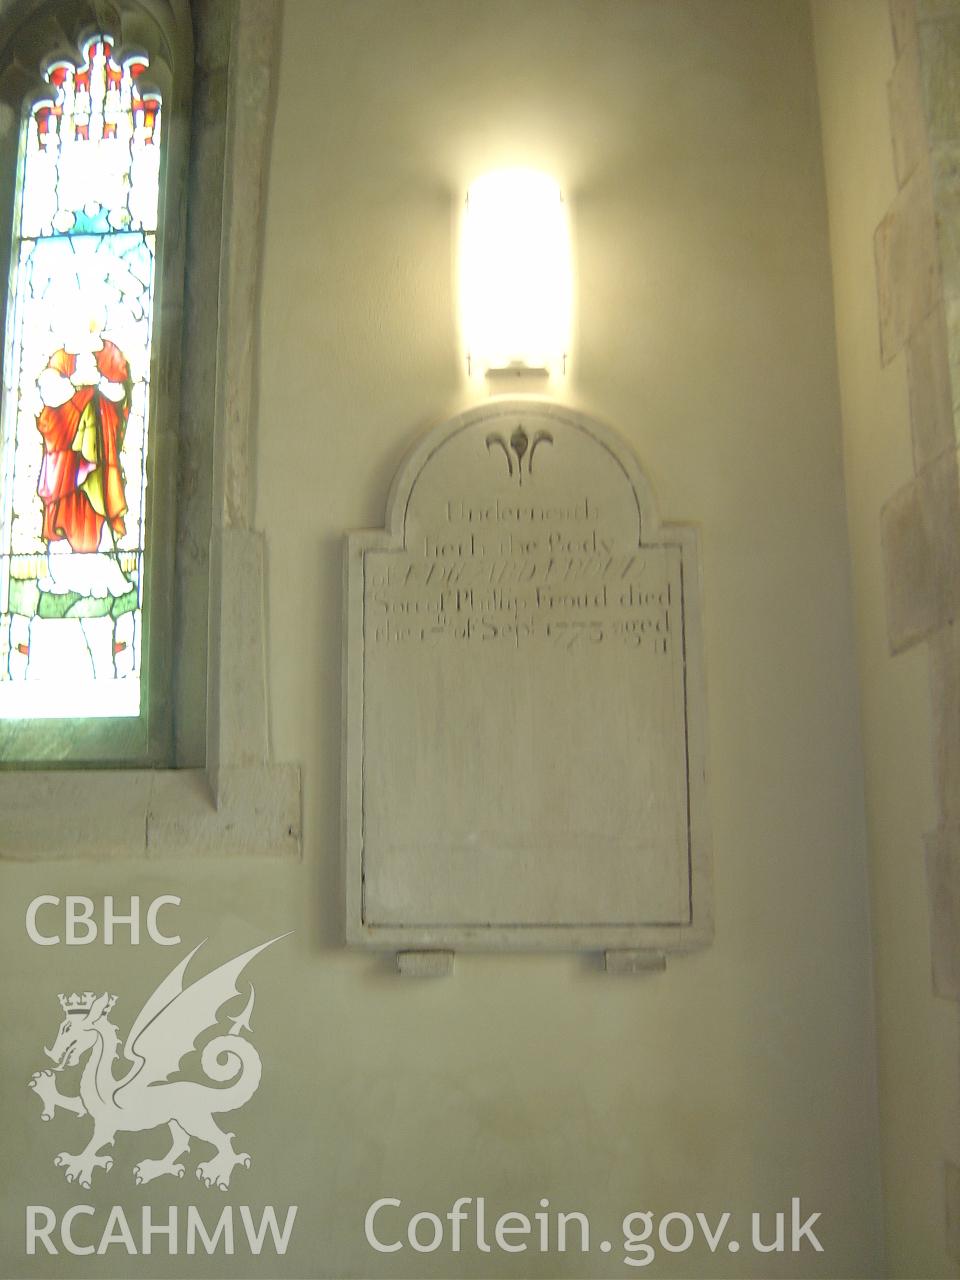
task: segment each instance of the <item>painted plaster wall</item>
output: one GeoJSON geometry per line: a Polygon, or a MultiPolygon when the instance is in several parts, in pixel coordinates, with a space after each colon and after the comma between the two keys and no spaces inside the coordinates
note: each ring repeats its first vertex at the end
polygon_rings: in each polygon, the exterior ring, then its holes
{"type": "Polygon", "coordinates": [[[890,1274],[898,1276],[956,1276],[958,1264],[946,1255],[943,1164],[960,1150],[960,1094],[957,1083],[957,1022],[955,1006],[932,995],[927,880],[924,865],[923,833],[936,825],[928,655],[922,644],[894,657],[890,654],[880,535],[880,507],[913,476],[909,400],[904,353],[882,368],[873,234],[897,193],[886,87],[894,67],[894,50],[888,5],[870,0],[847,0],[841,5],[823,2],[813,4],[829,208],[843,421],[844,460],[862,695],[862,717],[874,930],[885,1225],[890,1274]]]}
{"type": "Polygon", "coordinates": [[[619,1244],[610,1255],[371,1255],[362,1238],[363,1211],[379,1195],[442,1214],[459,1195],[485,1195],[492,1209],[581,1208],[612,1241],[629,1210],[732,1212],[742,1240],[751,1211],[821,1210],[823,1255],[660,1254],[649,1276],[876,1276],[883,1273],[866,850],[826,216],[810,23],[805,3],[457,0],[287,0],[270,186],[259,357],[258,524],[267,534],[273,756],[302,765],[305,809],[303,866],[232,861],[45,865],[5,869],[0,993],[17,1026],[4,1051],[0,1234],[4,1275],[78,1275],[77,1258],[23,1259],[22,1206],[217,1204],[194,1180],[133,1190],[129,1165],[164,1148],[161,1135],[123,1140],[114,1172],[83,1194],[62,1183],[51,1154],[85,1141],[85,1123],[59,1118],[55,1138],[24,1086],[59,1018],[54,993],[75,986],[116,991],[121,1027],[184,948],[38,948],[24,939],[23,909],[36,894],[182,895],[175,919],[185,946],[207,936],[208,964],[289,928],[297,932],[257,961],[256,1038],[267,1068],[259,1093],[231,1125],[255,1164],[237,1175],[229,1202],[302,1206],[287,1258],[132,1262],[116,1249],[96,1261],[98,1275],[278,1276],[625,1275],[619,1244]],[[477,401],[457,360],[453,283],[453,212],[466,179],[489,166],[532,161],[555,172],[572,201],[580,286],[578,339],[563,399],[619,428],[639,451],[665,516],[702,523],[710,792],[715,852],[717,938],[713,948],[645,978],[611,978],[577,957],[461,957],[450,980],[399,981],[385,962],[340,950],[339,804],[341,531],[380,524],[393,470],[421,429],[477,401]]]}

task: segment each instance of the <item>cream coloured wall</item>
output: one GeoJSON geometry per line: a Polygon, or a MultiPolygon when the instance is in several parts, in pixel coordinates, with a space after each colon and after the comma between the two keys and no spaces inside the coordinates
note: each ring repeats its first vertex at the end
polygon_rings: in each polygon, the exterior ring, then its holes
{"type": "MultiPolygon", "coordinates": [[[[805,3],[529,0],[287,0],[268,211],[259,357],[258,526],[266,531],[273,757],[303,766],[304,864],[221,861],[8,866],[4,872],[2,997],[18,1028],[3,1058],[5,1138],[0,1159],[0,1227],[6,1275],[79,1275],[77,1258],[22,1259],[23,1204],[72,1205],[81,1197],[50,1165],[53,1151],[78,1147],[83,1124],[60,1118],[55,1139],[23,1087],[58,1019],[54,993],[72,985],[117,990],[122,1025],[182,949],[37,947],[24,940],[23,910],[35,894],[181,894],[177,923],[185,945],[208,935],[211,962],[292,927],[297,932],[257,962],[255,1032],[267,1069],[261,1089],[233,1126],[254,1167],[238,1174],[229,1202],[302,1206],[286,1259],[159,1260],[142,1274],[250,1276],[630,1275],[618,1245],[610,1255],[373,1255],[363,1242],[362,1214],[378,1195],[443,1213],[458,1195],[484,1195],[493,1209],[581,1208],[612,1241],[629,1210],[731,1212],[744,1242],[751,1211],[818,1210],[825,1253],[778,1260],[749,1251],[660,1255],[648,1276],[877,1276],[883,1272],[865,831],[826,220],[810,24],[805,3]],[[453,284],[453,216],[464,182],[482,168],[518,161],[552,169],[570,195],[579,277],[579,334],[563,399],[621,429],[642,458],[665,516],[701,522],[717,929],[715,946],[644,979],[608,978],[575,956],[460,957],[453,978],[424,984],[394,978],[388,963],[341,950],[339,847],[341,531],[380,524],[392,472],[421,429],[477,401],[457,361],[453,284]]],[[[195,1181],[132,1190],[127,1171],[147,1143],[123,1139],[115,1171],[82,1197],[96,1207],[211,1203],[195,1181]]],[[[102,1277],[137,1274],[129,1258],[112,1250],[95,1264],[102,1277]]]]}
{"type": "Polygon", "coordinates": [[[936,826],[928,658],[925,644],[892,658],[889,651],[880,536],[880,507],[914,475],[905,354],[881,368],[873,234],[897,192],[886,87],[895,63],[888,5],[874,0],[815,1],[813,8],[829,209],[843,425],[844,460],[862,696],[862,721],[874,928],[885,1227],[891,1276],[956,1276],[958,1263],[946,1256],[943,1163],[960,1149],[960,1092],[957,1085],[958,1038],[956,1007],[932,994],[928,902],[922,835],[936,826]]]}

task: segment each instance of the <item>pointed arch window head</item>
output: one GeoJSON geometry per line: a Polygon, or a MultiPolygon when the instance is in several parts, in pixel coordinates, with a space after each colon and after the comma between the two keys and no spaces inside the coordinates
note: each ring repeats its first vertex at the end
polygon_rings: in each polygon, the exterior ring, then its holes
{"type": "Polygon", "coordinates": [[[12,292],[7,300],[0,452],[0,719],[140,716],[149,535],[148,504],[150,391],[160,179],[161,97],[145,85],[149,58],[138,53],[118,60],[112,35],[100,31],[82,43],[78,61],[51,60],[44,73],[51,92],[28,111],[21,137],[21,194],[14,230],[12,292]]]}

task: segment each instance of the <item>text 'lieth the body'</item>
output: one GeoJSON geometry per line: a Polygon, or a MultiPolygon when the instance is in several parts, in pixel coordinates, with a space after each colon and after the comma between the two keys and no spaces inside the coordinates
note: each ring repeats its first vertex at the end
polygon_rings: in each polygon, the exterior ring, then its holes
{"type": "Polygon", "coordinates": [[[365,563],[366,640],[374,646],[416,644],[497,643],[516,648],[531,644],[581,652],[613,644],[656,657],[669,655],[679,619],[674,617],[681,595],[676,557],[664,546],[627,548],[601,521],[599,506],[588,497],[554,505],[497,502],[487,505],[449,500],[438,514],[436,524],[418,532],[401,552],[368,552],[365,563]]]}

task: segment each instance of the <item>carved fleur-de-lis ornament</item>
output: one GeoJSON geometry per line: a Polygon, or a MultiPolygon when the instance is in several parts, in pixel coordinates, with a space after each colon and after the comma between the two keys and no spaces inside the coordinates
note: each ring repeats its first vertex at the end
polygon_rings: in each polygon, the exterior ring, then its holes
{"type": "Polygon", "coordinates": [[[508,440],[503,433],[495,432],[488,435],[485,442],[488,452],[495,446],[501,450],[506,460],[509,477],[516,477],[519,488],[523,485],[524,469],[528,478],[532,477],[534,457],[537,448],[544,443],[553,444],[553,435],[545,430],[538,430],[531,439],[522,423],[518,423],[508,440]]]}

